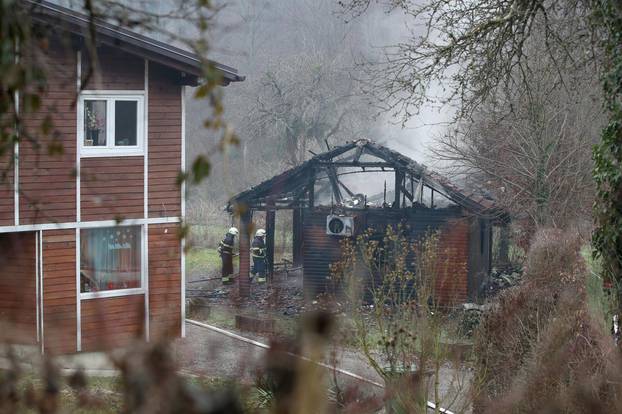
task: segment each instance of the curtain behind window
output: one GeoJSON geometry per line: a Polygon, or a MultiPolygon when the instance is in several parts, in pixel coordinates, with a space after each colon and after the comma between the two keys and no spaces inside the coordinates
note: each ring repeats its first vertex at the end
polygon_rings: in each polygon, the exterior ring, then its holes
{"type": "Polygon", "coordinates": [[[81,291],[85,292],[140,287],[141,271],[141,226],[136,226],[102,228],[81,230],[81,270],[82,276],[81,291]]]}

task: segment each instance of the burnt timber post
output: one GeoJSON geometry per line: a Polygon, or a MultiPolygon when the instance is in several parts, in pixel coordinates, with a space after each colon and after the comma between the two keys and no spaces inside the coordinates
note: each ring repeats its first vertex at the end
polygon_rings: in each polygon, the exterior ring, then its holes
{"type": "Polygon", "coordinates": [[[272,209],[266,210],[266,258],[268,267],[267,270],[268,275],[272,280],[274,269],[275,231],[275,218],[276,210],[272,209]]]}
{"type": "Polygon", "coordinates": [[[404,180],[405,176],[404,172],[396,169],[395,172],[395,184],[394,188],[395,198],[393,207],[398,209],[400,208],[401,190],[402,184],[404,180]]]}
{"type": "Polygon", "coordinates": [[[303,257],[303,253],[302,249],[303,245],[303,223],[302,218],[303,216],[301,208],[294,208],[293,211],[293,263],[294,267],[302,266],[303,257]]]}
{"type": "Polygon", "coordinates": [[[314,167],[311,171],[307,190],[308,194],[308,206],[306,206],[310,209],[313,209],[315,202],[315,190],[316,172],[314,167]]]}
{"type": "Polygon", "coordinates": [[[239,298],[248,298],[250,295],[250,282],[249,278],[250,270],[250,235],[252,231],[251,212],[248,208],[240,213],[239,224],[240,231],[239,242],[239,274],[237,280],[239,298]]]}

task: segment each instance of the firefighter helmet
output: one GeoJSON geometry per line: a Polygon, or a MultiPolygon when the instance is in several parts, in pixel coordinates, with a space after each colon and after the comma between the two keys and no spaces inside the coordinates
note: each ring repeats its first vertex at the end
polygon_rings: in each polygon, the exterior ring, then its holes
{"type": "Polygon", "coordinates": [[[266,231],[264,229],[261,229],[257,230],[257,231],[255,235],[257,237],[265,237],[266,235],[266,231]]]}
{"type": "Polygon", "coordinates": [[[234,236],[237,236],[239,233],[238,229],[236,227],[232,227],[228,230],[228,234],[230,234],[234,236]]]}

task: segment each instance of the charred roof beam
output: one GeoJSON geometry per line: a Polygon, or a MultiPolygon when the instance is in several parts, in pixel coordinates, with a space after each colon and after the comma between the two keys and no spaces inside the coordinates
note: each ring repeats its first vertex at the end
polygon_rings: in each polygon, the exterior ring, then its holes
{"type": "Polygon", "coordinates": [[[394,168],[396,165],[386,162],[370,162],[348,161],[322,161],[319,165],[327,166],[331,166],[337,168],[352,167],[371,168],[375,167],[382,168],[394,168]]]}
{"type": "Polygon", "coordinates": [[[331,165],[327,165],[327,173],[332,189],[333,194],[335,198],[336,204],[342,204],[342,195],[339,186],[339,182],[336,171],[335,167],[331,165]]]}
{"type": "Polygon", "coordinates": [[[405,183],[401,185],[401,190],[408,199],[412,202],[414,202],[414,195],[409,192],[404,184],[406,184],[405,183]]]}
{"type": "Polygon", "coordinates": [[[376,164],[376,170],[390,169],[396,172],[400,172],[410,177],[411,181],[409,191],[405,182],[399,187],[399,191],[405,196],[419,197],[414,190],[412,180],[423,181],[425,186],[476,215],[501,221],[507,221],[508,215],[501,207],[497,206],[492,198],[484,196],[475,197],[454,184],[440,174],[428,170],[421,164],[395,151],[377,144],[368,140],[358,140],[339,147],[335,147],[324,153],[316,155],[311,159],[297,167],[293,168],[239,194],[229,201],[228,208],[230,212],[235,204],[253,204],[257,200],[270,195],[276,195],[291,194],[301,187],[306,187],[310,206],[313,206],[314,188],[310,181],[314,183],[325,178],[329,180],[328,184],[339,189],[340,184],[336,178],[346,174],[366,172],[363,163],[359,162],[362,154],[367,154],[381,160],[390,166],[376,164]],[[337,167],[361,167],[363,171],[352,171],[338,172],[337,167]],[[321,176],[317,177],[318,168],[329,172],[326,177],[321,176]],[[342,154],[346,155],[338,159],[342,154]]]}

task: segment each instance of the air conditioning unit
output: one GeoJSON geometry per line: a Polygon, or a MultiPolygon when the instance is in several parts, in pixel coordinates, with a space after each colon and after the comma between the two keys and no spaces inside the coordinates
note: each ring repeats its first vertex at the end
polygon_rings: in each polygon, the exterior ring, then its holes
{"type": "Polygon", "coordinates": [[[336,236],[352,236],[354,231],[354,218],[349,216],[328,215],[326,222],[326,234],[336,236]]]}

